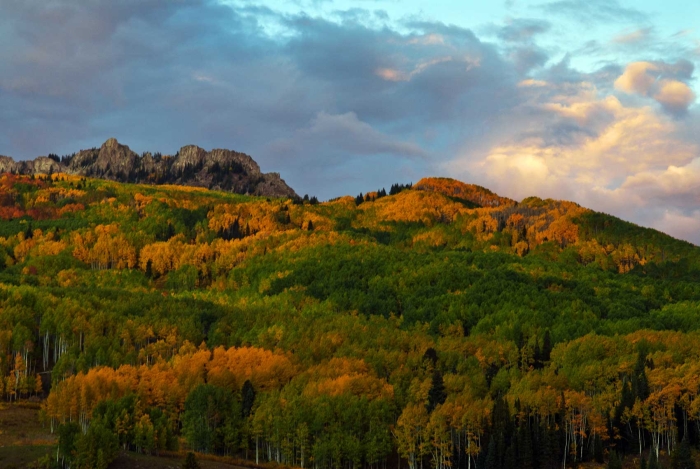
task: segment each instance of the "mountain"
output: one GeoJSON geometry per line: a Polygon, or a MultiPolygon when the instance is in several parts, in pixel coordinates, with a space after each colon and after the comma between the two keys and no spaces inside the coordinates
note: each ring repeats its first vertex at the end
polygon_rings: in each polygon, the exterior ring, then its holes
{"type": "MultiPolygon", "coordinates": [[[[684,467],[700,441],[700,247],[570,202],[532,197],[517,202],[476,185],[445,178],[431,178],[325,202],[286,197],[255,197],[191,186],[123,183],[81,175],[84,167],[114,179],[144,161],[113,141],[101,149],[82,152],[63,165],[71,171],[0,175],[0,399],[0,421],[18,409],[38,415],[33,423],[16,418],[2,428],[6,447],[15,442],[45,455],[43,468],[57,460],[62,467],[107,467],[121,449],[139,452],[141,461],[179,450],[206,453],[241,466],[266,467],[265,463],[313,468],[538,468],[615,466],[618,453],[637,467],[640,453],[663,467],[684,467]]],[[[176,173],[206,158],[207,153],[190,146],[167,167],[176,173]]],[[[160,459],[152,468],[174,465],[173,459],[160,459]]],[[[32,164],[44,169],[52,163],[36,159],[32,164]]]]}
{"type": "Polygon", "coordinates": [[[50,157],[39,157],[31,161],[14,161],[11,157],[0,156],[0,172],[12,172],[17,174],[54,173],[63,173],[93,177],[131,183],[170,184],[201,187],[238,193],[274,197],[298,197],[294,190],[288,186],[278,173],[262,173],[257,163],[246,154],[229,150],[215,149],[208,152],[201,148],[193,145],[184,146],[174,156],[146,153],[140,156],[111,137],[99,148],[84,150],[61,159],[54,155],[50,157]]]}

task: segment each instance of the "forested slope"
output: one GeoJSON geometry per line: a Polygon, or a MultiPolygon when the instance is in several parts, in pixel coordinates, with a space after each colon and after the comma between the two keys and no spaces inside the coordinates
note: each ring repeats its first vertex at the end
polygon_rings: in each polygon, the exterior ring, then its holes
{"type": "Polygon", "coordinates": [[[44,419],[60,435],[59,461],[72,467],[105,467],[120,447],[152,453],[184,446],[200,451],[315,468],[382,467],[400,457],[404,467],[552,468],[625,456],[681,461],[700,438],[700,253],[698,247],[568,202],[530,198],[518,203],[482,188],[446,179],[425,179],[415,184],[319,203],[314,199],[272,199],[175,186],[134,185],[61,174],[33,177],[4,174],[0,180],[0,393],[8,400],[44,395],[44,419]]]}

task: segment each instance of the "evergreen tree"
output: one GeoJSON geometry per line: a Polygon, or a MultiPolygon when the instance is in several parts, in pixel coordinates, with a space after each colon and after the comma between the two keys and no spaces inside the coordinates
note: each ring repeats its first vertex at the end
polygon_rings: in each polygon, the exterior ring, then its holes
{"type": "Polygon", "coordinates": [[[515,452],[512,445],[506,449],[503,459],[503,463],[502,467],[505,469],[510,468],[523,467],[517,465],[515,456],[515,452]]]}
{"type": "Polygon", "coordinates": [[[196,458],[195,454],[192,452],[188,452],[184,463],[182,467],[182,469],[200,469],[200,466],[197,461],[196,458]]]}
{"type": "Polygon", "coordinates": [[[596,434],[594,440],[593,456],[595,461],[599,463],[604,463],[604,451],[602,439],[600,438],[599,434],[596,434]]]}
{"type": "Polygon", "coordinates": [[[504,434],[506,438],[510,439],[512,432],[512,424],[509,406],[503,397],[499,395],[494,401],[491,419],[492,431],[496,434],[504,434]]]}
{"type": "Polygon", "coordinates": [[[647,468],[650,469],[660,469],[660,467],[658,459],[655,451],[652,449],[650,452],[647,468]]]}
{"type": "Polygon", "coordinates": [[[484,469],[501,469],[498,458],[496,441],[492,435],[489,442],[487,449],[485,462],[484,469]]]}
{"type": "Polygon", "coordinates": [[[686,436],[672,453],[671,457],[672,461],[672,469],[695,469],[695,463],[692,454],[690,444],[686,436]]]}
{"type": "Polygon", "coordinates": [[[632,378],[632,389],[635,397],[636,397],[643,401],[649,397],[649,385],[645,370],[646,354],[640,346],[632,378]]]}
{"type": "Polygon", "coordinates": [[[423,356],[423,362],[428,361],[435,367],[438,361],[438,358],[437,353],[435,349],[431,347],[429,347],[425,352],[423,356]]]}
{"type": "Polygon", "coordinates": [[[441,373],[437,370],[434,370],[432,377],[432,384],[428,394],[428,403],[427,408],[428,412],[432,412],[437,406],[444,403],[446,399],[446,395],[443,378],[441,373]]]}
{"type": "Polygon", "coordinates": [[[543,367],[543,363],[542,356],[539,344],[537,340],[535,340],[535,346],[534,344],[533,354],[534,368],[537,369],[542,369],[543,367]]]}
{"type": "Polygon", "coordinates": [[[551,337],[549,329],[547,329],[544,334],[542,347],[541,352],[541,358],[544,363],[550,361],[551,353],[553,347],[552,344],[551,337]]]}
{"type": "Polygon", "coordinates": [[[622,469],[622,463],[620,457],[617,452],[613,451],[609,454],[609,458],[607,468],[610,469],[622,469]]]}
{"type": "Polygon", "coordinates": [[[517,438],[520,451],[520,467],[523,469],[534,469],[534,463],[533,444],[529,427],[527,421],[523,421],[520,425],[517,438]]]}
{"type": "Polygon", "coordinates": [[[245,418],[251,415],[253,407],[255,401],[256,393],[252,384],[250,380],[246,380],[242,388],[241,395],[242,393],[242,413],[245,418]]]}

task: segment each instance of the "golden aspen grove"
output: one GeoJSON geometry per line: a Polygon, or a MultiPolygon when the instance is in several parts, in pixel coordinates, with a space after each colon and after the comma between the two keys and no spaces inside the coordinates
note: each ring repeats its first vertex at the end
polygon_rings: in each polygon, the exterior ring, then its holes
{"type": "Polygon", "coordinates": [[[518,202],[452,179],[432,178],[320,203],[316,198],[265,198],[184,186],[127,184],[66,174],[22,175],[0,174],[0,395],[8,405],[39,397],[41,421],[58,439],[44,467],[106,468],[121,450],[150,454],[186,451],[313,469],[481,469],[595,467],[688,467],[700,443],[700,249],[691,244],[569,202],[531,197],[518,202]]]}

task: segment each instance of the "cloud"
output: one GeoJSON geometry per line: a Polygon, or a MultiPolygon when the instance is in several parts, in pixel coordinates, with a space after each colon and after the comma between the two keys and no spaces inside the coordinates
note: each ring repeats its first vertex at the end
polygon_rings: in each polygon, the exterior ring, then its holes
{"type": "Polygon", "coordinates": [[[626,45],[636,45],[642,42],[649,40],[652,36],[653,28],[649,27],[646,27],[635,30],[631,32],[620,34],[613,38],[612,42],[614,43],[626,45]]]}
{"type": "MultiPolygon", "coordinates": [[[[278,162],[288,161],[283,175],[299,182],[301,187],[308,187],[317,183],[320,178],[337,185],[352,183],[355,187],[359,186],[377,188],[387,183],[382,181],[382,172],[391,171],[397,174],[405,173],[411,180],[420,177],[417,172],[405,169],[409,167],[421,167],[431,155],[415,142],[399,140],[376,129],[367,123],[360,120],[355,113],[335,114],[320,112],[310,121],[309,125],[294,132],[290,137],[277,140],[269,144],[266,152],[274,156],[278,162]]],[[[323,197],[330,197],[325,192],[323,197]]]]}
{"type": "Polygon", "coordinates": [[[615,88],[628,93],[633,93],[653,98],[668,112],[677,116],[685,115],[689,106],[695,101],[695,95],[688,85],[681,81],[671,78],[665,78],[665,76],[676,76],[689,77],[692,73],[692,64],[689,68],[686,62],[672,64],[645,62],[635,62],[627,65],[624,72],[615,82],[615,88]]]}
{"type": "Polygon", "coordinates": [[[514,110],[508,125],[514,131],[489,148],[475,152],[465,147],[460,158],[445,163],[445,170],[453,174],[468,174],[500,193],[518,199],[532,195],[573,200],[589,207],[664,230],[674,235],[700,243],[700,233],[689,228],[697,225],[700,197],[700,142],[684,139],[680,134],[694,126],[693,122],[679,121],[659,113],[652,106],[628,107],[613,95],[603,92],[589,82],[559,83],[530,79],[522,81],[519,88],[528,97],[521,106],[514,110]],[[671,220],[682,223],[675,227],[671,220]]]}
{"type": "Polygon", "coordinates": [[[694,102],[696,97],[694,92],[684,83],[674,80],[660,80],[658,92],[654,95],[654,99],[657,101],[669,112],[676,115],[682,115],[686,113],[690,105],[694,102]]]}
{"type": "Polygon", "coordinates": [[[661,73],[660,68],[655,64],[648,62],[635,62],[628,65],[623,73],[615,82],[615,87],[628,93],[635,93],[644,95],[648,95],[649,91],[653,88],[657,80],[661,73]]]}
{"type": "MultiPolygon", "coordinates": [[[[419,16],[397,22],[386,14],[358,9],[321,16],[290,14],[246,2],[225,5],[213,0],[89,2],[28,0],[4,2],[0,26],[0,127],[0,153],[27,158],[51,152],[60,154],[91,147],[114,135],[138,151],[172,152],[192,142],[207,148],[231,148],[251,154],[266,171],[278,171],[297,191],[328,198],[416,180],[428,174],[442,174],[481,184],[513,197],[535,195],[566,198],[686,237],[699,218],[697,209],[698,116],[692,92],[693,62],[696,56],[685,45],[670,53],[669,41],[648,56],[673,59],[624,63],[608,60],[597,70],[585,72],[575,66],[583,52],[594,58],[604,46],[594,41],[567,53],[567,46],[545,40],[564,16],[586,23],[630,21],[635,29],[650,23],[648,18],[615,2],[566,0],[547,4],[538,11],[559,15],[548,19],[514,18],[489,31],[491,42],[463,27],[428,21],[419,16]]],[[[659,42],[657,35],[649,36],[644,51],[659,42]]]]}
{"type": "Polygon", "coordinates": [[[531,71],[531,70],[545,65],[549,58],[549,54],[543,49],[536,46],[525,46],[523,47],[518,47],[510,51],[509,56],[514,64],[515,68],[521,75],[525,75],[531,71]]]}
{"type": "Polygon", "coordinates": [[[602,22],[620,23],[621,22],[640,23],[648,20],[648,16],[644,13],[636,9],[624,7],[616,0],[559,0],[541,5],[540,9],[547,13],[561,15],[573,20],[587,24],[602,22]]]}
{"type": "Polygon", "coordinates": [[[426,158],[428,153],[415,143],[404,142],[389,136],[375,129],[369,124],[358,119],[357,115],[351,112],[343,114],[329,114],[325,112],[320,112],[311,121],[309,126],[298,130],[289,138],[274,142],[270,146],[271,152],[296,155],[296,160],[300,161],[305,158],[304,154],[312,155],[320,149],[325,156],[321,163],[325,165],[331,165],[340,161],[346,162],[350,156],[389,155],[401,158],[426,158]]]}
{"type": "Polygon", "coordinates": [[[547,21],[539,19],[526,19],[519,18],[515,19],[510,19],[505,26],[498,28],[497,35],[501,40],[509,42],[527,42],[532,40],[536,36],[548,32],[551,28],[551,24],[547,21]]]}

